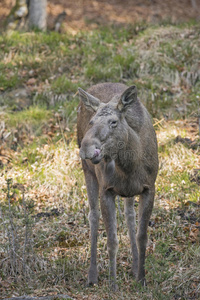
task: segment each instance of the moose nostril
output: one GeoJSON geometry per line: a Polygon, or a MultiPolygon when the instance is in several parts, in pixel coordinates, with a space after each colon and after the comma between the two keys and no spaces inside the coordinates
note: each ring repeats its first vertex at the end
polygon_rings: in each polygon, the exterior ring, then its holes
{"type": "Polygon", "coordinates": [[[99,156],[100,152],[100,149],[95,149],[94,153],[94,157],[99,156]]]}

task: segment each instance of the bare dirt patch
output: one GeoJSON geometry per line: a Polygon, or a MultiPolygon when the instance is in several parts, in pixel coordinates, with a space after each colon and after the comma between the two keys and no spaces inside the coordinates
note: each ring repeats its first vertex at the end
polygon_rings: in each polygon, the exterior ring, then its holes
{"type": "MultiPolygon", "coordinates": [[[[75,1],[71,0],[66,1],[62,0],[55,1],[53,0],[48,0],[48,27],[52,29],[56,16],[64,11],[65,11],[67,15],[63,29],[74,32],[85,29],[92,29],[100,25],[118,24],[119,25],[131,24],[142,21],[152,22],[156,22],[164,20],[170,20],[173,22],[187,21],[191,19],[198,19],[200,15],[200,4],[196,1],[197,8],[192,6],[192,1],[186,0],[175,1],[171,0],[166,1],[160,0],[95,0],[79,0],[75,1]]],[[[9,13],[11,8],[15,5],[15,0],[0,0],[0,25],[9,13]]]]}

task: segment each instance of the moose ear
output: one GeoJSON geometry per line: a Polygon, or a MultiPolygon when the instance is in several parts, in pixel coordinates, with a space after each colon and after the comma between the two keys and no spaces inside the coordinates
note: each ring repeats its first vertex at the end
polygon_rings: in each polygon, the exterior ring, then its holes
{"type": "Polygon", "coordinates": [[[121,111],[125,110],[128,106],[130,106],[133,102],[137,100],[137,90],[136,86],[132,86],[125,90],[125,91],[122,95],[118,103],[117,108],[121,111]]]}
{"type": "Polygon", "coordinates": [[[97,98],[88,93],[82,89],[80,88],[78,88],[79,95],[81,100],[82,100],[84,104],[87,108],[91,108],[95,111],[97,111],[98,108],[100,104],[100,100],[97,98]]]}

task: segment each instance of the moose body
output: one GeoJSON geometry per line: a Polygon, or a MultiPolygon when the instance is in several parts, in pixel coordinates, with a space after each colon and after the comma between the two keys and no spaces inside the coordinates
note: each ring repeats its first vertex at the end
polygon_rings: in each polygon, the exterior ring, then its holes
{"type": "Polygon", "coordinates": [[[155,132],[149,115],[146,109],[137,97],[136,86],[128,87],[126,85],[118,83],[102,83],[91,87],[87,92],[79,88],[79,95],[81,100],[78,108],[77,125],[78,142],[80,150],[80,155],[84,172],[90,209],[89,218],[91,234],[91,255],[90,266],[88,276],[88,284],[94,284],[98,282],[97,261],[97,242],[99,218],[99,197],[100,199],[101,211],[107,234],[107,245],[110,262],[110,270],[111,284],[114,290],[116,287],[116,256],[118,248],[117,229],[115,206],[115,199],[116,195],[124,197],[126,223],[127,223],[130,240],[133,259],[132,270],[133,276],[145,286],[145,256],[147,240],[147,230],[153,206],[155,190],[155,182],[158,170],[157,142],[155,132]],[[138,229],[136,235],[135,224],[134,195],[140,195],[138,218],[138,229]]]}

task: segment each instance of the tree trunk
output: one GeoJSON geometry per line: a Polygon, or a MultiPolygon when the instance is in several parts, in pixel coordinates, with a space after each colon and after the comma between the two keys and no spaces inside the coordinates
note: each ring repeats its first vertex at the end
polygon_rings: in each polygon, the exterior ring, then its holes
{"type": "Polygon", "coordinates": [[[47,4],[47,0],[30,0],[29,3],[29,27],[32,28],[37,28],[41,30],[46,30],[46,20],[47,14],[46,10],[47,4]]]}
{"type": "Polygon", "coordinates": [[[197,5],[196,0],[191,0],[191,2],[193,9],[197,9],[197,5]]]}

